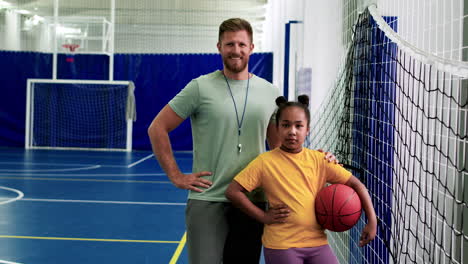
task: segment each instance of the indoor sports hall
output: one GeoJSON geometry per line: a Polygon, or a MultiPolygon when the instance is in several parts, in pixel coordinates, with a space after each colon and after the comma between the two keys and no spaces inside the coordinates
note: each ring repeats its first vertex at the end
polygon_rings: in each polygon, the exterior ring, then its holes
{"type": "MultiPolygon", "coordinates": [[[[91,263],[188,263],[184,214],[188,193],[173,185],[154,157],[147,131],[154,117],[191,79],[224,68],[217,47],[219,23],[229,18],[242,17],[253,25],[254,53],[250,56],[249,71],[271,82],[291,100],[304,93],[311,98],[311,131],[306,141],[306,148],[328,150],[368,188],[378,219],[377,236],[369,245],[358,247],[360,233],[366,222],[365,213],[351,230],[344,232],[328,232],[329,243],[341,263],[468,263],[468,0],[134,0],[0,0],[0,263],[12,264],[91,263]]],[[[170,134],[175,159],[183,173],[191,173],[193,158],[191,123],[187,120],[170,134]]]]}

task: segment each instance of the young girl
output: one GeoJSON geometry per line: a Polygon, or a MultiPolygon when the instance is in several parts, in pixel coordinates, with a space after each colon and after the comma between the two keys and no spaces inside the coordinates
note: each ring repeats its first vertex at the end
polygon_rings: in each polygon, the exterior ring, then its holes
{"type": "Polygon", "coordinates": [[[373,240],[376,234],[376,217],[370,197],[365,186],[349,172],[338,165],[330,163],[323,159],[324,153],[301,147],[309,131],[310,113],[308,109],[309,99],[306,95],[301,95],[298,102],[287,102],[284,97],[278,97],[275,102],[279,106],[276,116],[278,133],[282,142],[280,147],[260,155],[236,176],[226,191],[226,196],[235,205],[252,217],[265,224],[262,239],[266,264],[338,263],[337,259],[329,246],[324,230],[316,221],[314,205],[316,194],[328,183],[338,183],[345,184],[353,188],[359,196],[368,221],[362,232],[359,245],[363,246],[373,240]],[[269,203],[269,209],[265,211],[254,205],[244,194],[258,188],[263,187],[269,203]]]}

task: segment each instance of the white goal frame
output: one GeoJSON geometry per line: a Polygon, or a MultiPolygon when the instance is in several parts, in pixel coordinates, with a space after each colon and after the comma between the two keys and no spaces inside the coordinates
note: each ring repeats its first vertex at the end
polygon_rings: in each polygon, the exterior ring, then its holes
{"type": "Polygon", "coordinates": [[[97,80],[84,80],[62,79],[27,79],[27,89],[26,112],[25,137],[25,149],[53,149],[76,150],[120,151],[124,151],[131,152],[132,150],[133,120],[127,116],[126,128],[126,145],[125,149],[90,148],[68,147],[57,147],[35,146],[33,144],[33,134],[34,122],[33,118],[34,110],[34,91],[32,88],[32,83],[51,83],[74,84],[102,84],[121,85],[125,85],[129,86],[133,83],[130,81],[119,81],[97,80]]]}

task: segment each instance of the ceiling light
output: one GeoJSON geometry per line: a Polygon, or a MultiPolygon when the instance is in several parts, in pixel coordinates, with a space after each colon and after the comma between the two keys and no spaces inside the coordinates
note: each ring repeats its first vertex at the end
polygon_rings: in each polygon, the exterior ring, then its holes
{"type": "Polygon", "coordinates": [[[12,5],[11,3],[1,0],[0,1],[0,7],[4,7],[2,6],[8,7],[12,5]]]}
{"type": "Polygon", "coordinates": [[[31,14],[31,12],[27,10],[21,9],[19,10],[15,10],[15,12],[21,14],[26,15],[31,14]]]}

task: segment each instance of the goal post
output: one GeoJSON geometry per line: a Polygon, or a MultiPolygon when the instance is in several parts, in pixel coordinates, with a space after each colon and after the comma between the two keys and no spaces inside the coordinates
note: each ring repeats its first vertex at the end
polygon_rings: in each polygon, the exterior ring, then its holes
{"type": "Polygon", "coordinates": [[[70,149],[95,150],[132,151],[132,137],[133,123],[136,119],[136,111],[133,81],[124,81],[55,79],[27,79],[27,91],[25,137],[25,149],[70,149]]]}

